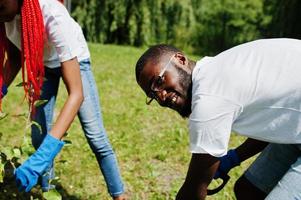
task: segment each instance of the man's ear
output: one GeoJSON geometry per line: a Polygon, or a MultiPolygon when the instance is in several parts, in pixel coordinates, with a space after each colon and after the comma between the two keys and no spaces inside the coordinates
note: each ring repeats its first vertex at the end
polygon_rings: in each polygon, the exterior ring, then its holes
{"type": "Polygon", "coordinates": [[[187,58],[183,53],[179,52],[175,54],[176,59],[178,63],[179,63],[183,66],[189,65],[188,64],[188,59],[187,58]]]}

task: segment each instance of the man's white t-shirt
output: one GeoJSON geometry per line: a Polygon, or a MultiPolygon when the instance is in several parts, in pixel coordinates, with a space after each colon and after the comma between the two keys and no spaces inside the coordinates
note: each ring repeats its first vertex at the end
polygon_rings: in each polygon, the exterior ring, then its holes
{"type": "MultiPolygon", "coordinates": [[[[44,22],[46,36],[47,36],[44,47],[44,65],[49,68],[53,68],[60,67],[60,63],[71,59],[75,57],[80,61],[89,58],[90,54],[81,27],[73,19],[69,14],[64,5],[57,0],[39,0],[44,22]]],[[[21,50],[21,32],[20,34],[21,26],[21,20],[20,15],[16,15],[16,17],[11,21],[5,23],[6,33],[9,40],[17,47],[21,50]]]]}
{"type": "Polygon", "coordinates": [[[289,39],[264,39],[243,44],[230,49],[221,53],[214,57],[205,57],[197,63],[193,71],[192,78],[192,112],[189,119],[190,141],[190,149],[192,153],[207,153],[217,157],[225,155],[227,151],[231,130],[248,137],[264,141],[275,143],[288,143],[290,144],[301,143],[301,40],[289,39]]]}

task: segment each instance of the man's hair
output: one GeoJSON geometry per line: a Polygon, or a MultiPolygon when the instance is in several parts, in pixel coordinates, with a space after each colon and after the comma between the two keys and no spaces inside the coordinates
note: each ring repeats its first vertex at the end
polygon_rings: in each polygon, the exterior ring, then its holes
{"type": "Polygon", "coordinates": [[[152,46],[146,51],[145,51],[139,59],[136,64],[135,71],[136,69],[136,80],[138,83],[140,75],[145,66],[148,62],[152,62],[153,64],[157,64],[160,60],[163,57],[167,55],[173,54],[178,52],[182,52],[180,50],[170,45],[163,44],[160,44],[152,46]]]}

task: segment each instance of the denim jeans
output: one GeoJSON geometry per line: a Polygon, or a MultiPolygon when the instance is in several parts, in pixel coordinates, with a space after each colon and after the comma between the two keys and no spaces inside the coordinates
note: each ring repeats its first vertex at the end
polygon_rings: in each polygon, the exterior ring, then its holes
{"type": "MultiPolygon", "coordinates": [[[[119,171],[116,157],[108,139],[103,123],[97,88],[90,66],[90,60],[87,59],[80,62],[80,69],[83,87],[84,96],[84,100],[79,110],[78,115],[83,131],[89,144],[97,159],[101,171],[105,179],[110,195],[114,197],[118,196],[124,192],[123,185],[119,171]]],[[[32,128],[32,144],[37,149],[41,143],[46,134],[50,132],[53,122],[53,115],[61,74],[61,68],[50,69],[46,67],[45,74],[45,80],[42,88],[41,99],[49,101],[36,109],[34,120],[40,124],[42,132],[40,130],[37,126],[33,125],[32,128]]],[[[49,185],[49,179],[54,178],[53,164],[41,178],[41,185],[44,191],[50,190],[53,186],[49,185]]]]}
{"type": "Polygon", "coordinates": [[[266,147],[245,173],[245,177],[254,185],[262,191],[267,194],[266,200],[301,200],[301,144],[271,144],[266,147]]]}

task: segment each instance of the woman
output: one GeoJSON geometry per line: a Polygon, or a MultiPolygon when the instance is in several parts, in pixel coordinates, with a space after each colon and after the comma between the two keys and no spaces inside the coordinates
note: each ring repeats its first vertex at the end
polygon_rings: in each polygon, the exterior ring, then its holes
{"type": "Polygon", "coordinates": [[[91,148],[95,154],[108,187],[109,192],[114,200],[125,200],[123,184],[120,176],[116,158],[105,132],[103,125],[96,85],[90,67],[90,54],[80,26],[71,18],[63,4],[57,0],[0,0],[0,77],[1,99],[7,92],[7,88],[11,83],[21,67],[25,93],[30,105],[33,120],[37,121],[42,126],[42,134],[37,127],[32,126],[32,142],[37,151],[14,172],[19,190],[30,191],[33,186],[37,184],[39,178],[43,190],[47,191],[54,187],[48,183],[53,176],[53,160],[63,147],[64,143],[61,139],[71,124],[77,113],[86,137],[91,148]],[[68,97],[55,123],[52,125],[53,112],[59,84],[61,76],[68,91],[68,97]],[[35,108],[33,103],[39,99],[47,100],[47,103],[35,108]],[[5,61],[5,51],[7,56],[5,61]]]}

